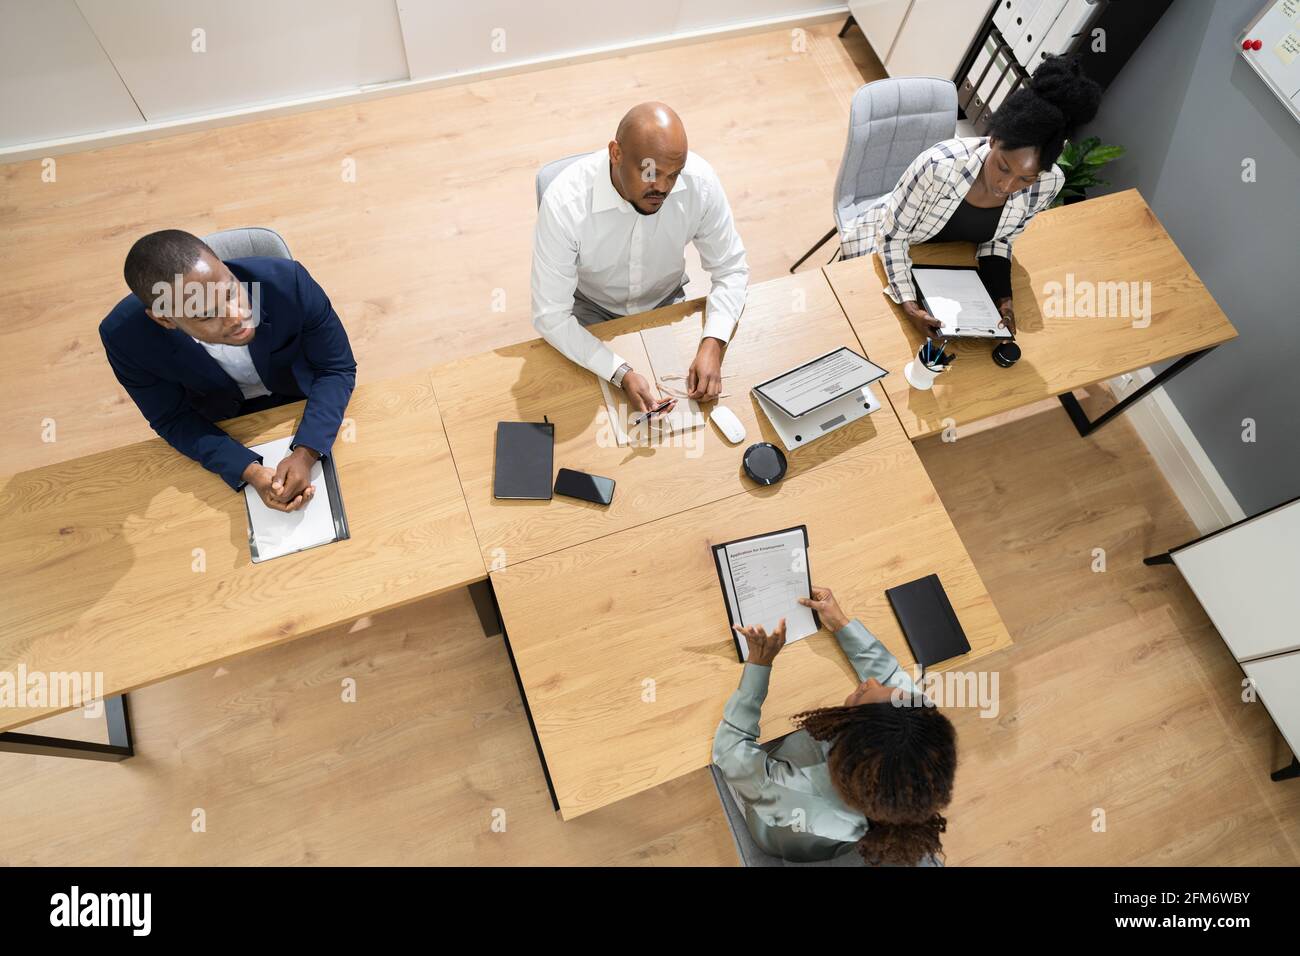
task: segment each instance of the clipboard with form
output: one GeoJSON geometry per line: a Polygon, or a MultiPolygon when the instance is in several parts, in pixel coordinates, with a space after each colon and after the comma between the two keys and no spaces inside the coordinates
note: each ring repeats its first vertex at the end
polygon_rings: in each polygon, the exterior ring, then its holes
{"type": "Polygon", "coordinates": [[[728,616],[728,627],[740,661],[745,662],[748,657],[748,647],[744,637],[731,628],[760,625],[770,634],[784,617],[786,621],[786,644],[792,643],[820,630],[820,620],[814,611],[799,604],[797,599],[810,597],[811,585],[807,528],[801,525],[779,531],[745,538],[713,546],[712,550],[728,616]]]}
{"type": "Polygon", "coordinates": [[[912,271],[913,280],[918,290],[922,306],[941,323],[940,338],[977,338],[1012,339],[1012,335],[1006,328],[1000,326],[1001,316],[986,289],[977,268],[964,266],[915,266],[912,271]]]}

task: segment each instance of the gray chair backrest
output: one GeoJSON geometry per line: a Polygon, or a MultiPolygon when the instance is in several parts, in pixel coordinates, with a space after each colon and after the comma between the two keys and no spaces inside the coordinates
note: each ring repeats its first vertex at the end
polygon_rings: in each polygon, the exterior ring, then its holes
{"type": "Polygon", "coordinates": [[[832,867],[837,866],[866,866],[860,855],[854,848],[827,861],[809,862],[792,862],[766,853],[754,841],[746,823],[744,812],[716,764],[711,764],[710,768],[739,859],[744,867],[784,867],[807,866],[832,867]]]}
{"type": "Polygon", "coordinates": [[[550,162],[541,167],[536,175],[536,200],[538,207],[547,188],[550,184],[563,170],[574,162],[590,154],[588,153],[578,153],[550,162]]]}
{"type": "MultiPolygon", "coordinates": [[[[744,867],[864,867],[868,866],[856,848],[850,848],[827,861],[805,862],[788,861],[765,852],[754,841],[749,831],[744,812],[739,801],[717,765],[710,763],[710,770],[738,856],[744,867]]],[[[916,865],[923,867],[942,867],[942,863],[933,857],[928,857],[916,865]]]]}
{"type": "Polygon", "coordinates": [[[910,163],[923,151],[936,143],[955,136],[958,91],[950,80],[930,77],[904,77],[878,80],[864,85],[857,90],[852,99],[847,140],[834,191],[834,218],[840,230],[872,201],[892,190],[910,163]]]}
{"type": "Polygon", "coordinates": [[[223,260],[256,256],[287,259],[293,259],[283,238],[276,231],[262,227],[247,227],[220,231],[203,237],[203,241],[223,260]]]}

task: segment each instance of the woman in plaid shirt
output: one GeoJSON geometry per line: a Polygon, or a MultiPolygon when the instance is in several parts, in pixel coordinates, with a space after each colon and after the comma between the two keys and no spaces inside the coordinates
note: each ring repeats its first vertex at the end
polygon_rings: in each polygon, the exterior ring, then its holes
{"type": "Polygon", "coordinates": [[[1094,118],[1101,94],[1099,85],[1084,75],[1073,57],[1051,57],[1042,63],[1032,77],[1033,88],[1023,87],[1008,97],[992,118],[987,138],[955,138],[938,143],[913,160],[892,192],[862,213],[841,238],[844,258],[875,252],[880,256],[888,280],[886,292],[904,311],[918,332],[934,338],[941,324],[918,303],[911,275],[910,245],[928,241],[975,241],[981,278],[1001,313],[1003,326],[1015,334],[1010,275],[1011,244],[1036,214],[1049,206],[1063,186],[1064,175],[1054,162],[1072,129],[1094,118]]]}

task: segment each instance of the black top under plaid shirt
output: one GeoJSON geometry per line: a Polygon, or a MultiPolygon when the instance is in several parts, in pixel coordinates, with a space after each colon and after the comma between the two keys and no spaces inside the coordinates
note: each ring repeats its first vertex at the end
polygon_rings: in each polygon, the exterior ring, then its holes
{"type": "MultiPolygon", "coordinates": [[[[979,175],[990,149],[988,137],[946,139],[920,154],[905,171],[895,188],[846,225],[840,241],[844,259],[875,252],[880,255],[888,280],[886,292],[897,303],[918,299],[911,275],[910,245],[928,240],[938,234],[962,202],[979,175]]],[[[1023,231],[1032,217],[1049,206],[1064,185],[1064,174],[1054,163],[1051,168],[1040,173],[1037,182],[1008,196],[992,239],[977,246],[976,257],[998,256],[1010,261],[1012,241],[1023,231]]]]}

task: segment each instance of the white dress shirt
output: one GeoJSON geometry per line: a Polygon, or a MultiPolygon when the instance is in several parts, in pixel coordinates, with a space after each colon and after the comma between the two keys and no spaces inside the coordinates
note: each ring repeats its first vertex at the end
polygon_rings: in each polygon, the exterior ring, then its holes
{"type": "Polygon", "coordinates": [[[194,339],[199,344],[212,356],[220,366],[238,385],[245,400],[271,394],[262,382],[251,357],[248,346],[232,346],[224,344],[213,344],[194,339]]]}
{"type": "Polygon", "coordinates": [[[685,246],[693,241],[713,282],[706,303],[703,335],[729,342],[743,308],[749,273],[743,244],[735,228],[730,208],[717,176],[707,162],[689,151],[685,165],[658,212],[644,216],[620,196],[610,180],[608,151],[603,149],[571,164],[549,185],[538,209],[531,282],[533,325],[560,353],[608,381],[625,361],[583,327],[572,313],[575,288],[596,304],[618,315],[634,314],[652,309],[685,283],[685,246]]]}

